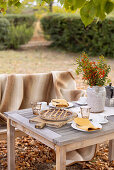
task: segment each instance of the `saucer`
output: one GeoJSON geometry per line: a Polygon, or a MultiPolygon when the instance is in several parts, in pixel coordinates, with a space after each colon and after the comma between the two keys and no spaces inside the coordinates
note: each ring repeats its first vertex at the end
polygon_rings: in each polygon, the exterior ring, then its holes
{"type": "Polygon", "coordinates": [[[96,122],[101,124],[105,124],[109,122],[108,121],[107,118],[103,118],[105,119],[100,119],[97,121],[98,120],[93,120],[92,118],[92,122],[96,122]]]}

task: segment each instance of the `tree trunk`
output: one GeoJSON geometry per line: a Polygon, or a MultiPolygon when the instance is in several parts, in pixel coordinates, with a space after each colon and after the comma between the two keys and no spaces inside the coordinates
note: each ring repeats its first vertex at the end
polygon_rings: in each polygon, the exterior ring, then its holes
{"type": "Polygon", "coordinates": [[[49,5],[49,11],[52,12],[53,11],[52,6],[53,8],[53,1],[51,1],[49,5]]]}

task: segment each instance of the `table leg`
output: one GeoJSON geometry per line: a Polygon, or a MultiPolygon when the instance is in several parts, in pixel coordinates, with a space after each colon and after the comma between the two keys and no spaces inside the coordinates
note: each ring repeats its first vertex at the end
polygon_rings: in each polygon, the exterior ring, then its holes
{"type": "Polygon", "coordinates": [[[11,120],[9,118],[7,121],[7,145],[8,159],[8,170],[15,170],[15,126],[14,128],[11,124],[11,120]]]}
{"type": "Polygon", "coordinates": [[[62,147],[56,146],[56,170],[65,170],[66,168],[66,151],[64,147],[62,147]]]}
{"type": "Polygon", "coordinates": [[[109,143],[109,159],[110,161],[114,161],[114,139],[112,140],[110,140],[109,143]]]}

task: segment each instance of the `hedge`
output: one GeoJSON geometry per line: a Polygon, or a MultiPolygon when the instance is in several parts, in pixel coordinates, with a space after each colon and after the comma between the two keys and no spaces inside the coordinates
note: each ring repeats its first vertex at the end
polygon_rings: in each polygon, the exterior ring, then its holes
{"type": "Polygon", "coordinates": [[[0,50],[7,48],[7,41],[9,41],[8,34],[9,36],[9,30],[10,24],[8,20],[4,18],[0,18],[0,50]]]}
{"type": "Polygon", "coordinates": [[[85,27],[80,18],[74,15],[70,15],[52,14],[47,15],[49,16],[44,16],[41,20],[41,25],[43,29],[44,33],[44,34],[47,38],[48,39],[52,41],[52,46],[54,46],[62,48],[69,51],[76,52],[80,52],[84,51],[93,56],[103,55],[109,57],[114,57],[114,18],[106,19],[102,22],[99,21],[97,24],[95,20],[92,24],[85,28],[85,27]]]}
{"type": "Polygon", "coordinates": [[[8,19],[9,22],[15,26],[25,24],[29,27],[29,26],[33,25],[33,24],[35,21],[36,20],[34,15],[29,15],[31,14],[27,15],[29,14],[24,15],[26,14],[7,14],[3,16],[1,13],[0,18],[4,18],[8,19]]]}
{"type": "Polygon", "coordinates": [[[24,25],[19,25],[15,26],[11,25],[9,29],[9,33],[8,37],[9,41],[7,43],[7,48],[10,49],[17,49],[21,46],[19,45],[26,44],[32,37],[33,33],[33,29],[32,25],[31,27],[26,27],[26,24],[22,24],[24,25]]]}
{"type": "Polygon", "coordinates": [[[26,17],[22,15],[22,18],[20,14],[18,18],[17,16],[19,15],[6,15],[3,17],[2,15],[0,18],[0,50],[12,48],[12,49],[16,49],[20,47],[20,45],[27,43],[32,37],[34,28],[33,24],[35,20],[36,19],[32,19],[32,17],[30,15],[26,16],[26,17]]]}

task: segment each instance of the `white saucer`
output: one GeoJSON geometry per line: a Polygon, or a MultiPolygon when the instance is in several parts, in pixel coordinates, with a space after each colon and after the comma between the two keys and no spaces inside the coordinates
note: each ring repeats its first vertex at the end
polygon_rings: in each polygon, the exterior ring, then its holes
{"type": "MultiPolygon", "coordinates": [[[[56,107],[58,108],[69,108],[73,107],[73,103],[69,102],[68,101],[69,106],[68,107],[56,107]]],[[[50,101],[49,106],[51,107],[55,107],[57,106],[54,106],[50,101]]]]}
{"type": "MultiPolygon", "coordinates": [[[[73,121],[71,125],[71,127],[77,130],[85,132],[89,132],[88,131],[81,129],[77,127],[75,122],[73,121]]],[[[91,122],[94,126],[101,129],[102,127],[102,125],[96,122],[91,122]]],[[[93,131],[92,131],[91,131],[88,133],[93,132],[93,131]]],[[[95,131],[99,131],[97,130],[93,130],[95,131]]]]}
{"type": "MultiPolygon", "coordinates": [[[[100,119],[97,121],[96,122],[101,124],[105,124],[108,123],[108,120],[105,118],[103,119],[100,120],[100,119]]],[[[93,119],[92,122],[95,122],[93,119]]]]}

